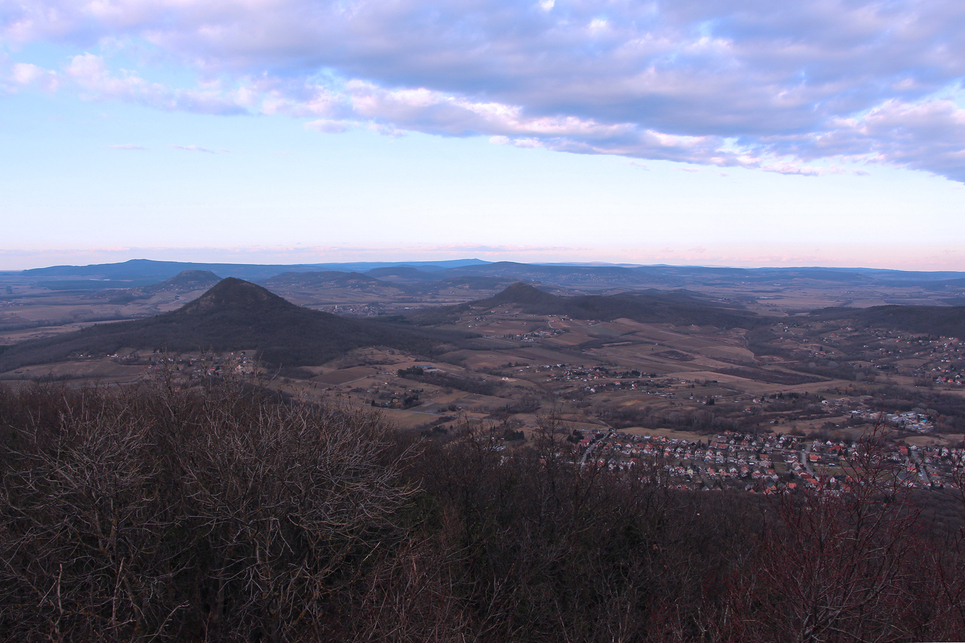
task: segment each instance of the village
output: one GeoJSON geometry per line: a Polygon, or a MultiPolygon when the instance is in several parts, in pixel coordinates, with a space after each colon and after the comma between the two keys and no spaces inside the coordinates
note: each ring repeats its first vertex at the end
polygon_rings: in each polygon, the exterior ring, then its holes
{"type": "MultiPolygon", "coordinates": [[[[753,492],[768,492],[801,488],[833,492],[849,490],[856,472],[867,460],[867,442],[849,440],[827,441],[777,434],[745,434],[730,432],[696,441],[653,435],[633,435],[616,431],[599,430],[583,435],[578,443],[580,464],[628,472],[656,480],[679,489],[706,490],[732,489],[753,492]]],[[[880,463],[904,488],[931,488],[962,487],[964,447],[922,447],[891,443],[880,451],[880,463]]]]}

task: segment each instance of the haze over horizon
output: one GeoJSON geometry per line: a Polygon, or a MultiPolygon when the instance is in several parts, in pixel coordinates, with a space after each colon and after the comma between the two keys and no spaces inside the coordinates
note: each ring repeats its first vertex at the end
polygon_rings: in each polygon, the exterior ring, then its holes
{"type": "Polygon", "coordinates": [[[4,212],[0,270],[145,259],[244,263],[312,263],[457,259],[727,266],[830,266],[965,271],[965,4],[951,1],[887,3],[804,0],[791,6],[730,0],[633,3],[531,0],[353,2],[150,0],[36,0],[0,5],[0,212],[4,212]]]}

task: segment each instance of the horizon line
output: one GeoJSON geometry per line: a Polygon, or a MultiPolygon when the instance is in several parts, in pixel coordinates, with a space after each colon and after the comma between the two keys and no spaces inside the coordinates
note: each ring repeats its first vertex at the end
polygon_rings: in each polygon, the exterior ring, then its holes
{"type": "Polygon", "coordinates": [[[771,270],[814,270],[928,273],[960,273],[965,274],[965,270],[942,268],[922,269],[878,267],[859,265],[836,266],[819,264],[771,265],[750,266],[746,265],[714,263],[645,263],[590,261],[528,261],[508,259],[489,260],[470,257],[451,259],[422,259],[334,261],[299,262],[259,261],[206,261],[136,257],[119,261],[107,261],[88,263],[57,263],[21,268],[0,269],[0,274],[19,274],[27,272],[57,268],[92,268],[102,266],[115,266],[135,262],[215,266],[304,267],[347,266],[401,266],[454,264],[473,265],[508,263],[533,266],[594,268],[681,268],[746,270],[750,271],[771,270]]]}

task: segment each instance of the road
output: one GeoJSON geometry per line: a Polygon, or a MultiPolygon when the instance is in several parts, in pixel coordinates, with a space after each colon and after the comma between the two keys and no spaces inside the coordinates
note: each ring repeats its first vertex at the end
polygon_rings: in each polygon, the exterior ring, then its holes
{"type": "Polygon", "coordinates": [[[605,427],[609,429],[608,433],[597,441],[590,445],[588,447],[580,461],[580,466],[583,467],[589,454],[599,445],[604,443],[612,436],[615,431],[615,429],[603,423],[605,427]]]}

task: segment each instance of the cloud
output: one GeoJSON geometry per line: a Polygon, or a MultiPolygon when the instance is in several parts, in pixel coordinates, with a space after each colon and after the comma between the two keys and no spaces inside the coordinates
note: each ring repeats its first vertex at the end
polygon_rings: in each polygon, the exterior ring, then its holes
{"type": "Polygon", "coordinates": [[[12,65],[11,71],[9,79],[12,83],[21,87],[33,86],[45,91],[56,91],[59,85],[59,79],[57,74],[33,64],[27,63],[17,63],[12,65]]]}
{"type": "Polygon", "coordinates": [[[73,57],[65,70],[65,75],[79,87],[82,97],[93,100],[121,100],[138,103],[166,110],[182,110],[210,114],[239,114],[248,112],[237,98],[226,96],[217,87],[199,88],[190,90],[169,88],[163,84],[148,82],[132,71],[124,71],[120,74],[113,74],[108,70],[103,57],[88,52],[73,57]]]}
{"type": "Polygon", "coordinates": [[[29,88],[34,88],[48,92],[55,92],[61,83],[58,74],[31,63],[14,63],[0,50],[0,92],[10,94],[29,88]]]}
{"type": "Polygon", "coordinates": [[[310,130],[321,133],[341,133],[347,131],[348,125],[342,122],[325,119],[319,119],[305,123],[305,127],[310,130]]]}
{"type": "Polygon", "coordinates": [[[143,146],[131,144],[119,144],[115,145],[110,145],[106,147],[111,150],[132,151],[142,151],[147,149],[143,146]]]}
{"type": "Polygon", "coordinates": [[[305,127],[325,134],[365,125],[386,132],[416,131],[445,136],[486,136],[503,143],[577,153],[610,154],[720,166],[740,166],[787,173],[818,174],[845,160],[892,164],[965,180],[965,127],[956,100],[965,72],[965,3],[954,1],[801,0],[793,3],[689,0],[619,3],[494,0],[395,0],[391,2],[320,0],[108,0],[81,3],[70,0],[35,0],[0,9],[0,41],[13,51],[27,43],[52,42],[78,49],[64,70],[45,70],[24,59],[0,81],[6,89],[72,87],[87,99],[130,101],[162,109],[217,114],[281,114],[312,119],[305,127]],[[193,87],[172,87],[145,79],[150,69],[118,70],[94,52],[152,51],[157,65],[177,64],[202,79],[193,87]]]}
{"type": "Polygon", "coordinates": [[[215,150],[209,149],[195,145],[189,145],[185,146],[181,145],[171,145],[172,148],[184,151],[195,152],[199,152],[203,153],[214,154],[220,152],[227,151],[225,150],[215,150]]]}

